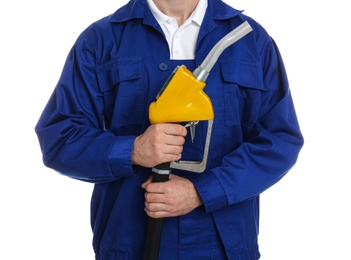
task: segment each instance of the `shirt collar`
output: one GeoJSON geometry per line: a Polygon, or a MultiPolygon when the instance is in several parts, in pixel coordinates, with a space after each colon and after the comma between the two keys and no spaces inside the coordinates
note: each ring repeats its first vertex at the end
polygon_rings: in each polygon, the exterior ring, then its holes
{"type": "MultiPolygon", "coordinates": [[[[199,0],[199,1],[195,9],[191,15],[187,20],[189,20],[193,21],[199,25],[200,26],[204,17],[206,11],[207,5],[207,0],[199,0]]],[[[148,6],[149,4],[150,9],[158,23],[161,24],[165,23],[165,22],[171,18],[165,14],[160,11],[154,3],[153,0],[147,0],[148,6]]]]}
{"type": "Polygon", "coordinates": [[[202,22],[205,15],[205,14],[207,7],[207,0],[199,0],[199,1],[192,15],[191,19],[200,26],[202,22]]]}

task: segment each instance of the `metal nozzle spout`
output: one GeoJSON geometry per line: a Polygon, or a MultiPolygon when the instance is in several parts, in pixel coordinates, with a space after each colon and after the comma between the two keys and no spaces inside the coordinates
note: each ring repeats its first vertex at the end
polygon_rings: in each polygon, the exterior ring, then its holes
{"type": "Polygon", "coordinates": [[[234,29],[220,40],[212,49],[200,66],[193,71],[193,74],[195,78],[202,82],[205,82],[212,68],[224,50],[231,45],[243,37],[247,34],[252,31],[252,28],[247,21],[246,21],[234,29]]]}

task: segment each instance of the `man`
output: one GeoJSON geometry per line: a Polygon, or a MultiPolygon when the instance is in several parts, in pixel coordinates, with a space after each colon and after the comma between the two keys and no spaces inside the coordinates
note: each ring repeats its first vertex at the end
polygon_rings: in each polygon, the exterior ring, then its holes
{"type": "Polygon", "coordinates": [[[91,204],[91,223],[94,234],[93,243],[96,259],[142,259],[146,233],[147,217],[164,218],[159,259],[259,259],[258,243],[259,195],[280,180],[296,162],[303,140],[296,116],[282,59],[273,40],[257,22],[219,0],[131,0],[128,4],[111,15],[92,24],[78,38],[69,54],[60,79],[36,126],[45,165],[67,176],[95,184],[91,204]],[[200,122],[196,128],[196,136],[193,143],[183,124],[163,124],[149,125],[148,108],[176,66],[185,65],[191,72],[200,64],[214,45],[225,35],[244,21],[248,21],[253,31],[225,50],[214,66],[206,82],[205,92],[209,95],[213,105],[215,116],[206,170],[201,174],[172,169],[169,181],[162,183],[153,183],[150,177],[152,167],[161,163],[179,160],[201,160],[207,128],[206,122],[200,122]]]}

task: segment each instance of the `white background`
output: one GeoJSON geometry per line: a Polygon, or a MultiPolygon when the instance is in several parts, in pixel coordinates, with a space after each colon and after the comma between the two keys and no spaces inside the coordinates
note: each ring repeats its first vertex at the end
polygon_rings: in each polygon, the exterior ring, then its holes
{"type": "MultiPolygon", "coordinates": [[[[298,162],[284,179],[261,196],[261,227],[259,241],[263,260],[351,259],[349,247],[351,230],[350,191],[350,142],[349,125],[351,108],[350,103],[350,26],[349,12],[345,1],[338,0],[330,1],[226,0],[232,5],[254,18],[264,26],[276,41],[284,59],[297,112],[305,140],[298,162]]],[[[94,259],[91,243],[91,233],[89,219],[89,207],[92,185],[67,178],[43,166],[34,127],[57,81],[69,50],[79,33],[94,21],[113,12],[127,1],[94,1],[90,0],[32,1],[19,0],[15,1],[2,1],[0,5],[0,72],[1,168],[0,191],[0,237],[1,259],[74,260],[87,260],[94,259]]]]}

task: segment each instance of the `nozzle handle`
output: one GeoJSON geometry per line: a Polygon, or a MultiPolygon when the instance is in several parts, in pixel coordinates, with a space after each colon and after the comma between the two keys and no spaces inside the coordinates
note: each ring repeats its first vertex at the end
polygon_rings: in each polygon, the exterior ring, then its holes
{"type": "MultiPolygon", "coordinates": [[[[144,248],[144,253],[143,260],[157,260],[159,251],[162,232],[163,218],[156,218],[148,217],[146,238],[144,248]]],[[[169,161],[168,163],[163,163],[156,166],[152,169],[152,182],[165,182],[169,180],[169,175],[171,170],[169,161]]]]}

